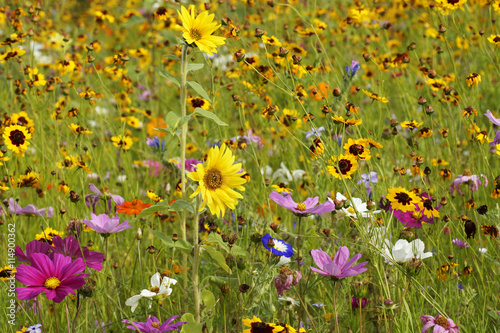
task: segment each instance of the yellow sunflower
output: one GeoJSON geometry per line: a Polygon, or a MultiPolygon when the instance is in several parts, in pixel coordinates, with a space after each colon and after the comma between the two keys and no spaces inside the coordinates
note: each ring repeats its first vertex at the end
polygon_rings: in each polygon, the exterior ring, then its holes
{"type": "Polygon", "coordinates": [[[241,194],[233,190],[233,188],[244,192],[245,188],[242,186],[247,180],[241,176],[245,173],[239,171],[241,168],[241,163],[234,164],[235,157],[224,143],[220,148],[216,146],[209,150],[206,165],[201,164],[197,164],[195,172],[191,172],[187,176],[191,179],[199,183],[199,185],[195,192],[191,195],[191,198],[201,193],[203,201],[200,211],[208,204],[211,213],[219,217],[224,215],[227,207],[234,210],[237,203],[237,198],[244,198],[241,194]]]}
{"type": "Polygon", "coordinates": [[[209,15],[207,11],[204,11],[199,15],[195,17],[194,6],[190,7],[190,13],[183,5],[181,8],[181,12],[177,11],[182,21],[182,26],[177,25],[177,29],[182,30],[184,38],[188,44],[194,44],[202,51],[210,55],[217,52],[217,46],[225,45],[225,37],[215,36],[212,35],[221,25],[213,22],[214,14],[209,15]]]}
{"type": "Polygon", "coordinates": [[[19,155],[23,155],[26,150],[28,145],[31,144],[27,140],[31,139],[31,135],[24,126],[16,125],[11,125],[4,130],[3,137],[8,149],[19,155]]]}
{"type": "Polygon", "coordinates": [[[391,204],[391,208],[395,210],[399,210],[403,212],[411,211],[415,211],[416,207],[415,204],[420,204],[422,199],[415,194],[415,193],[407,191],[400,187],[395,188],[389,188],[387,198],[391,204]]]}
{"type": "Polygon", "coordinates": [[[352,174],[356,171],[358,163],[356,159],[353,155],[339,155],[338,157],[334,157],[330,160],[331,165],[327,166],[327,169],[330,174],[336,178],[340,179],[345,178],[349,178],[350,180],[352,174]]]}

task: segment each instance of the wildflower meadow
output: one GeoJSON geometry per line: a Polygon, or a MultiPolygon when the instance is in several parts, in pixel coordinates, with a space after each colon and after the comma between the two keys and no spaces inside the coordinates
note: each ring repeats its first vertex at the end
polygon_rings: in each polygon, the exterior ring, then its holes
{"type": "Polygon", "coordinates": [[[500,103],[496,91],[500,82],[500,0],[142,0],[23,0],[1,1],[0,7],[0,332],[59,333],[65,332],[302,333],[379,332],[500,333],[500,103]]]}

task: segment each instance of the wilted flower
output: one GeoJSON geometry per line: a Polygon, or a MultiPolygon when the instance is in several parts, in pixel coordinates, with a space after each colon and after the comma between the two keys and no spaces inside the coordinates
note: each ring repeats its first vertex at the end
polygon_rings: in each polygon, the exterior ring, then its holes
{"type": "Polygon", "coordinates": [[[458,175],[449,187],[452,197],[456,189],[459,195],[463,195],[462,191],[460,190],[459,185],[464,183],[469,184],[470,190],[473,191],[477,191],[482,184],[485,188],[488,184],[488,181],[485,175],[481,174],[480,176],[469,174],[471,173],[467,171],[462,175],[458,175]],[[484,186],[481,181],[481,176],[484,180],[484,186]]]}
{"type": "Polygon", "coordinates": [[[290,290],[292,286],[296,286],[302,277],[301,271],[294,271],[285,266],[281,268],[280,273],[274,280],[275,286],[277,290],[278,295],[284,296],[285,290],[290,290]]]}

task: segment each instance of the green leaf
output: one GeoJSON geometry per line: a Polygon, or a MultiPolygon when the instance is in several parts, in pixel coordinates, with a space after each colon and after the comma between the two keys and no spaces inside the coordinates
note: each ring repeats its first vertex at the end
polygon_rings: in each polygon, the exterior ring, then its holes
{"type": "Polygon", "coordinates": [[[167,54],[162,56],[163,58],[167,58],[172,60],[179,61],[180,63],[181,59],[180,59],[175,55],[171,54],[167,54]]]}
{"type": "Polygon", "coordinates": [[[155,237],[159,239],[164,242],[167,248],[173,248],[175,245],[175,248],[180,250],[188,254],[192,253],[193,246],[185,240],[179,239],[175,242],[173,241],[171,236],[169,236],[164,233],[151,229],[150,229],[154,236],[155,237]]]}
{"type": "Polygon", "coordinates": [[[196,321],[194,315],[190,313],[186,313],[181,317],[180,321],[186,321],[187,323],[182,325],[181,333],[202,333],[203,328],[203,324],[201,323],[196,323],[196,321]]]}
{"type": "Polygon", "coordinates": [[[205,289],[201,291],[201,298],[204,305],[205,306],[205,310],[209,310],[214,306],[216,302],[214,294],[209,290],[205,289]]]}
{"type": "Polygon", "coordinates": [[[230,269],[226,263],[224,256],[220,252],[216,250],[212,247],[208,245],[202,246],[202,248],[216,261],[218,265],[228,273],[231,274],[231,270],[230,269]]]}
{"type": "Polygon", "coordinates": [[[163,201],[161,202],[160,202],[155,205],[149,207],[142,210],[140,214],[139,213],[135,219],[136,220],[137,220],[141,218],[157,212],[162,210],[166,210],[169,208],[168,203],[169,202],[163,201]]]}
{"type": "Polygon", "coordinates": [[[203,68],[204,66],[204,64],[200,63],[191,63],[187,65],[187,71],[195,71],[203,68]]]}
{"type": "Polygon", "coordinates": [[[188,81],[187,84],[201,96],[205,99],[211,103],[211,100],[209,96],[202,86],[196,82],[194,81],[188,81]]]}
{"type": "Polygon", "coordinates": [[[164,70],[159,68],[153,67],[156,72],[161,76],[171,81],[179,88],[180,88],[180,84],[178,80],[175,76],[164,70]]]}
{"type": "Polygon", "coordinates": [[[177,128],[179,126],[177,126],[179,122],[180,116],[175,113],[176,112],[170,111],[166,116],[165,121],[168,127],[167,128],[168,131],[173,134],[177,128]]]}
{"type": "Polygon", "coordinates": [[[180,128],[191,119],[191,115],[187,116],[185,116],[180,118],[178,122],[178,125],[176,125],[180,128]]]}
{"type": "Polygon", "coordinates": [[[189,202],[184,200],[175,200],[170,206],[170,207],[169,211],[173,211],[176,212],[188,209],[191,213],[195,212],[193,210],[193,202],[189,202]]]}
{"type": "Polygon", "coordinates": [[[216,114],[210,111],[200,108],[196,108],[193,114],[196,114],[201,116],[212,120],[220,126],[228,126],[228,125],[220,120],[216,114]]]}
{"type": "Polygon", "coordinates": [[[231,250],[228,245],[223,241],[221,236],[219,234],[215,233],[210,233],[206,239],[205,238],[204,242],[212,243],[216,243],[217,244],[228,253],[232,254],[234,256],[240,256],[245,257],[249,254],[244,249],[236,245],[235,244],[231,250]]]}

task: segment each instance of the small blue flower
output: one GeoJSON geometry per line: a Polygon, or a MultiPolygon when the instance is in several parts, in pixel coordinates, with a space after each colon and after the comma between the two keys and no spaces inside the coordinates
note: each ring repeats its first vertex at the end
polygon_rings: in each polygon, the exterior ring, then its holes
{"type": "Polygon", "coordinates": [[[458,286],[459,290],[463,290],[465,287],[461,284],[456,285],[458,286]]]}
{"type": "Polygon", "coordinates": [[[325,127],[322,126],[316,129],[312,129],[311,131],[306,132],[306,137],[307,139],[311,137],[311,136],[315,136],[319,137],[321,136],[321,132],[325,130],[325,127]]]}
{"type": "Polygon", "coordinates": [[[267,234],[263,236],[262,241],[263,245],[266,249],[272,253],[277,256],[283,256],[288,258],[294,255],[293,249],[292,245],[286,243],[282,240],[271,237],[269,234],[267,234]],[[267,244],[271,238],[274,242],[274,247],[270,248],[267,244]]]}
{"type": "Polygon", "coordinates": [[[158,136],[156,136],[152,138],[154,139],[146,138],[146,142],[148,146],[153,148],[154,149],[158,149],[162,152],[166,151],[167,150],[165,147],[165,140],[162,140],[161,144],[158,136]]]}
{"type": "Polygon", "coordinates": [[[360,66],[358,61],[353,60],[350,66],[345,66],[347,74],[350,77],[348,78],[353,78],[357,71],[359,70],[360,66]]]}
{"type": "Polygon", "coordinates": [[[327,306],[324,304],[318,303],[314,303],[311,305],[318,307],[319,308],[327,306]]]}

